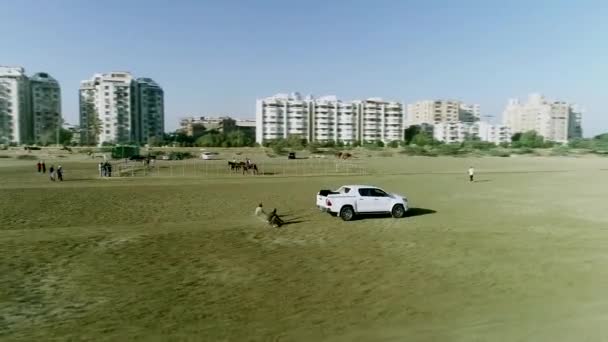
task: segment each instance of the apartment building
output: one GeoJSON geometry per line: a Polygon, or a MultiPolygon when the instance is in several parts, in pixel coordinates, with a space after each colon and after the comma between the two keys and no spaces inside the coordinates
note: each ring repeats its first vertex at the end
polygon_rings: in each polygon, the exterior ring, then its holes
{"type": "Polygon", "coordinates": [[[485,122],[477,121],[479,122],[445,122],[435,124],[433,128],[433,136],[435,140],[441,141],[447,143],[461,143],[469,139],[478,139],[482,141],[491,142],[496,144],[505,143],[509,143],[511,140],[511,132],[508,126],[500,125],[495,125],[485,122]]]}
{"type": "Polygon", "coordinates": [[[164,91],[156,82],[149,78],[138,78],[133,82],[135,93],[135,108],[136,118],[134,122],[135,126],[135,141],[143,143],[146,143],[152,139],[162,139],[164,132],[164,91]]]}
{"type": "Polygon", "coordinates": [[[30,85],[31,105],[33,124],[33,136],[35,142],[44,144],[55,141],[57,132],[61,126],[62,119],[61,110],[61,90],[58,82],[47,73],[40,72],[33,75],[30,79],[30,85]]]}
{"type": "Polygon", "coordinates": [[[475,123],[478,127],[477,135],[480,140],[495,143],[493,144],[510,143],[511,139],[512,136],[510,127],[503,125],[495,125],[485,122],[479,122],[475,123]]]}
{"type": "Polygon", "coordinates": [[[164,130],[164,94],[162,88],[150,78],[135,79],[129,72],[112,72],[104,74],[95,74],[92,79],[81,82],[80,91],[80,126],[82,130],[82,144],[125,143],[147,143],[151,137],[162,137],[164,130]]]}
{"type": "Polygon", "coordinates": [[[471,105],[465,104],[460,101],[452,100],[424,100],[407,105],[407,113],[406,122],[407,126],[414,125],[443,123],[448,122],[452,123],[457,122],[474,122],[480,120],[480,106],[477,104],[471,105]]]}
{"type": "Polygon", "coordinates": [[[435,140],[447,143],[460,143],[468,139],[477,138],[479,133],[479,126],[474,123],[468,122],[440,122],[435,124],[434,125],[433,132],[433,136],[435,140]]]}
{"type": "Polygon", "coordinates": [[[32,122],[29,80],[25,73],[24,68],[18,67],[0,66],[0,143],[28,143],[33,140],[32,127],[32,122]]]}
{"type": "Polygon", "coordinates": [[[310,96],[304,98],[298,93],[280,94],[258,100],[256,104],[256,141],[260,143],[270,140],[289,137],[291,135],[298,135],[309,141],[338,141],[350,144],[356,141],[369,142],[381,141],[386,142],[403,139],[403,107],[401,103],[384,101],[380,98],[371,98],[364,100],[348,102],[342,102],[334,96],[325,96],[317,98],[310,96]]]}
{"type": "Polygon", "coordinates": [[[582,137],[582,130],[581,125],[582,115],[580,110],[575,106],[563,101],[549,101],[539,94],[530,94],[526,103],[521,103],[516,99],[511,99],[508,104],[503,113],[503,123],[507,126],[511,128],[511,133],[521,133],[532,130],[543,136],[547,140],[564,143],[571,139],[582,137]]]}

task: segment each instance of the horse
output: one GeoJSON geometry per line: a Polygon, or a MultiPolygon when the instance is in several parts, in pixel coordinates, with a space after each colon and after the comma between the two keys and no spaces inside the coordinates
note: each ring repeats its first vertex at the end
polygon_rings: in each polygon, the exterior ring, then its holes
{"type": "Polygon", "coordinates": [[[228,161],[228,165],[231,170],[233,171],[237,171],[241,168],[241,164],[243,163],[235,162],[228,161]]]}
{"type": "Polygon", "coordinates": [[[259,170],[258,169],[256,164],[254,163],[248,163],[250,164],[243,163],[242,170],[243,168],[243,174],[248,173],[250,169],[254,175],[257,175],[259,170]]]}
{"type": "Polygon", "coordinates": [[[343,152],[337,152],[335,155],[337,159],[348,159],[352,157],[352,155],[351,153],[343,152]]]}

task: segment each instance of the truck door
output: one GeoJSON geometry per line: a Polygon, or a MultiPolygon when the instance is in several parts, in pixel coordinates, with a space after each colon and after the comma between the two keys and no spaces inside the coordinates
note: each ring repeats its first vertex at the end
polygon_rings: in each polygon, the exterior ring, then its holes
{"type": "Polygon", "coordinates": [[[373,200],[374,205],[373,206],[374,210],[372,211],[377,212],[390,212],[391,208],[390,207],[391,198],[387,193],[382,190],[378,189],[371,189],[371,193],[373,200]]]}
{"type": "Polygon", "coordinates": [[[358,191],[360,196],[357,199],[357,206],[356,211],[361,213],[365,213],[374,212],[375,204],[375,200],[371,191],[375,189],[367,188],[360,188],[358,191]]]}

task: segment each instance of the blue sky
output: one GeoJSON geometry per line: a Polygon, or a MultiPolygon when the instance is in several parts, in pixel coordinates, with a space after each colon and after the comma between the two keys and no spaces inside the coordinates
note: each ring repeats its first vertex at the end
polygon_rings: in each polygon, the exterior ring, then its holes
{"type": "Polygon", "coordinates": [[[97,1],[75,0],[0,0],[0,65],[22,65],[29,74],[40,71],[48,72],[61,81],[64,115],[69,122],[78,123],[78,83],[97,72],[130,71],[139,77],[151,77],[163,86],[165,92],[167,128],[176,128],[178,118],[189,114],[200,115],[230,114],[242,118],[254,118],[255,99],[281,92],[299,91],[304,94],[334,94],[345,100],[375,96],[406,102],[422,99],[451,98],[481,104],[483,114],[499,117],[509,97],[526,97],[529,92],[540,92],[551,98],[580,103],[586,110],[583,122],[585,136],[608,131],[608,113],[606,109],[608,69],[608,1],[411,1],[357,0],[263,1],[111,0],[97,1]]]}

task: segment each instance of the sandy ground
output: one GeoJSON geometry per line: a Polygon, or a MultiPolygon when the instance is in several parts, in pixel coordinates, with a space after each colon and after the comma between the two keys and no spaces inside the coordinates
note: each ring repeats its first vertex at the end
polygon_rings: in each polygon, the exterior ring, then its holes
{"type": "MultiPolygon", "coordinates": [[[[494,158],[472,159],[442,158],[379,158],[370,161],[370,169],[403,174],[350,177],[236,178],[232,179],[146,178],[110,181],[83,179],[54,184],[14,163],[0,169],[0,340],[110,340],[280,341],[600,341],[608,335],[608,301],[604,293],[608,283],[608,259],[605,252],[608,224],[605,202],[608,191],[603,158],[494,158]],[[349,183],[371,183],[408,196],[414,209],[406,219],[367,218],[347,223],[314,209],[314,196],[317,190],[349,183]],[[258,200],[278,209],[290,224],[281,229],[272,229],[252,217],[258,200]],[[466,167],[473,162],[478,170],[478,182],[471,184],[466,179],[466,167]]],[[[81,168],[80,164],[67,164],[67,170],[81,168]]]]}

